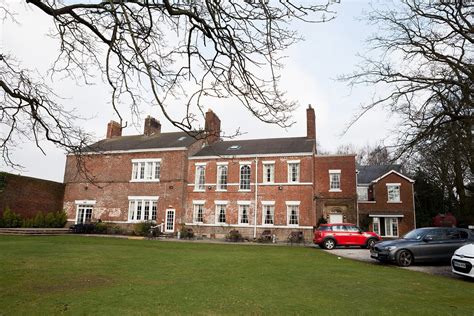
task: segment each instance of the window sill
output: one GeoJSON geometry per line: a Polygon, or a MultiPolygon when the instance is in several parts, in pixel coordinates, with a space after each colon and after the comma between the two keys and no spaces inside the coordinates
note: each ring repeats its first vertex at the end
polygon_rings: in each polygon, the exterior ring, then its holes
{"type": "Polygon", "coordinates": [[[363,200],[359,200],[356,202],[361,203],[376,203],[376,201],[363,200]]]}
{"type": "Polygon", "coordinates": [[[239,189],[238,192],[251,192],[251,190],[249,189],[239,189]]]}
{"type": "Polygon", "coordinates": [[[157,183],[161,181],[158,179],[135,179],[128,181],[132,183],[137,182],[152,182],[157,183]]]}
{"type": "Polygon", "coordinates": [[[203,224],[205,223],[201,222],[193,222],[192,224],[198,225],[203,224]]]}
{"type": "Polygon", "coordinates": [[[387,203],[394,204],[400,204],[403,202],[401,201],[387,201],[387,203]]]}
{"type": "Polygon", "coordinates": [[[239,223],[239,225],[243,225],[248,226],[251,224],[247,223],[239,223]]]}
{"type": "Polygon", "coordinates": [[[289,224],[286,226],[291,227],[299,227],[299,224],[289,224]]]}
{"type": "Polygon", "coordinates": [[[329,192],[342,192],[342,190],[340,189],[330,189],[329,192]]]}
{"type": "Polygon", "coordinates": [[[194,189],[193,192],[206,192],[205,189],[194,189]]]}
{"type": "Polygon", "coordinates": [[[214,191],[219,192],[226,192],[229,190],[225,189],[217,189],[214,191]]]}
{"type": "Polygon", "coordinates": [[[275,225],[273,224],[262,224],[262,226],[268,227],[272,227],[275,225]]]}

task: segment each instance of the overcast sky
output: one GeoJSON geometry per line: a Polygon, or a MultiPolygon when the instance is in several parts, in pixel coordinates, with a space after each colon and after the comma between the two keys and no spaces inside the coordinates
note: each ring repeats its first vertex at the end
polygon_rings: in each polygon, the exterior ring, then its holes
{"type": "MultiPolygon", "coordinates": [[[[370,10],[369,4],[380,5],[381,1],[342,0],[340,4],[333,7],[337,12],[337,18],[329,23],[321,24],[311,24],[299,23],[295,25],[305,40],[296,44],[287,51],[287,60],[282,74],[281,87],[287,90],[287,97],[298,101],[299,107],[294,113],[295,124],[287,130],[260,122],[242,107],[237,104],[216,100],[208,106],[221,118],[223,132],[230,134],[238,128],[247,134],[238,137],[242,139],[306,136],[306,108],[309,103],[315,108],[317,141],[325,151],[334,151],[339,145],[352,143],[357,146],[373,145],[382,141],[389,144],[395,120],[381,110],[369,112],[343,136],[343,131],[362,103],[370,100],[374,92],[372,87],[362,87],[352,90],[345,84],[334,79],[339,75],[351,72],[360,60],[355,55],[366,51],[365,40],[369,34],[378,31],[359,19],[364,11],[370,10]]],[[[18,13],[19,25],[6,20],[1,26],[0,51],[7,52],[17,57],[25,67],[44,73],[57,56],[58,42],[47,36],[48,30],[52,28],[51,20],[32,6],[8,1],[9,5],[18,13]]],[[[52,87],[64,98],[64,103],[89,119],[82,122],[84,128],[98,139],[105,138],[107,121],[116,118],[110,105],[110,89],[98,80],[91,86],[83,86],[65,78],[56,78],[52,87]]],[[[49,144],[43,143],[46,155],[37,149],[33,143],[25,141],[17,148],[13,155],[14,161],[24,166],[24,170],[12,170],[1,163],[0,169],[15,173],[62,182],[64,172],[65,152],[49,144]]],[[[123,134],[137,134],[142,132],[142,125],[127,127],[123,134]]],[[[143,116],[150,114],[160,119],[156,108],[142,107],[143,116]]],[[[177,131],[161,118],[163,132],[177,131]]],[[[124,109],[125,120],[130,120],[130,114],[124,109]]]]}

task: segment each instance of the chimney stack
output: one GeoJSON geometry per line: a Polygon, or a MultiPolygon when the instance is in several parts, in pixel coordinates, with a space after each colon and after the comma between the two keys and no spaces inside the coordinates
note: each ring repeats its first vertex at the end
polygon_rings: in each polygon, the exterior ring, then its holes
{"type": "Polygon", "coordinates": [[[221,122],[217,115],[211,110],[209,109],[206,113],[205,124],[206,140],[208,144],[211,144],[217,142],[220,138],[220,132],[221,122]]]}
{"type": "Polygon", "coordinates": [[[309,105],[306,111],[307,113],[307,138],[310,139],[316,139],[315,120],[315,112],[313,108],[309,105]]]}
{"type": "Polygon", "coordinates": [[[161,133],[161,125],[159,121],[149,115],[148,115],[146,119],[145,118],[144,131],[144,135],[146,136],[150,136],[154,135],[159,136],[161,133]]]}
{"type": "Polygon", "coordinates": [[[112,120],[108,123],[107,127],[107,131],[106,138],[109,139],[115,137],[123,136],[122,135],[122,128],[120,124],[117,122],[112,120]]]}

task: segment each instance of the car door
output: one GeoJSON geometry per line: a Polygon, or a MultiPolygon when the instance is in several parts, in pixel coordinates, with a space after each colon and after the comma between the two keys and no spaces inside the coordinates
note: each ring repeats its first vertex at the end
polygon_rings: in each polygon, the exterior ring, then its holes
{"type": "Polygon", "coordinates": [[[338,245],[347,245],[349,241],[349,233],[344,225],[333,225],[332,228],[334,237],[336,238],[336,241],[338,245]]]}
{"type": "Polygon", "coordinates": [[[466,231],[455,228],[451,228],[446,230],[446,238],[443,255],[443,259],[450,259],[456,250],[467,243],[467,239],[470,237],[466,231]]]}
{"type": "Polygon", "coordinates": [[[353,225],[347,225],[346,228],[348,232],[348,234],[347,243],[351,245],[361,245],[365,244],[365,237],[361,232],[359,228],[353,225]]]}
{"type": "Polygon", "coordinates": [[[446,239],[445,234],[445,229],[437,228],[438,229],[433,229],[426,232],[422,239],[416,242],[416,245],[413,246],[412,251],[415,257],[415,261],[437,261],[444,256],[445,251],[444,247],[446,247],[445,243],[446,239]]]}

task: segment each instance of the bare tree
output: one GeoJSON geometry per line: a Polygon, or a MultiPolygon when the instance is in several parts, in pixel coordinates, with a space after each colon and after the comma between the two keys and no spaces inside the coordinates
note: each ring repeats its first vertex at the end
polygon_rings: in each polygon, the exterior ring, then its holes
{"type": "Polygon", "coordinates": [[[372,108],[380,106],[386,107],[402,119],[397,146],[399,156],[411,156],[420,144],[428,145],[443,142],[448,138],[459,146],[459,155],[464,156],[471,173],[474,172],[474,159],[472,134],[474,111],[473,103],[474,93],[474,24],[473,5],[468,1],[438,1],[402,0],[385,9],[375,9],[366,16],[369,22],[377,25],[379,32],[367,41],[372,50],[362,57],[363,61],[355,72],[341,78],[353,86],[360,85],[371,85],[378,91],[371,102],[362,107],[361,111],[355,118],[352,123],[372,108]],[[455,133],[449,130],[454,126],[458,126],[455,133]]]}
{"type": "MultiPolygon", "coordinates": [[[[210,97],[221,98],[233,97],[261,121],[286,127],[292,124],[290,116],[296,105],[294,101],[287,99],[279,84],[284,50],[300,39],[297,33],[289,27],[289,22],[296,19],[311,22],[324,22],[334,18],[334,12],[330,11],[329,3],[304,5],[290,1],[274,1],[148,0],[111,0],[66,4],[58,0],[24,0],[28,5],[51,17],[56,29],[53,36],[61,43],[57,58],[51,69],[53,73],[62,73],[75,79],[87,82],[99,71],[112,90],[111,101],[123,127],[127,124],[122,119],[122,104],[127,104],[134,113],[138,113],[141,102],[150,102],[145,96],[152,94],[152,105],[159,107],[164,118],[181,130],[189,132],[196,129],[196,115],[203,115],[205,99],[210,97]],[[185,96],[186,100],[183,117],[173,117],[167,107],[169,99],[185,96]]],[[[83,132],[73,127],[74,116],[52,96],[54,91],[42,81],[23,76],[26,72],[7,55],[0,52],[1,59],[0,96],[5,100],[0,109],[2,116],[10,119],[1,122],[12,132],[2,135],[3,158],[11,164],[9,153],[15,132],[31,137],[39,144],[42,137],[74,152],[84,144],[83,132]],[[25,118],[21,130],[14,111],[20,111],[25,118]]],[[[10,14],[8,7],[0,5],[0,14],[10,14]]]]}

